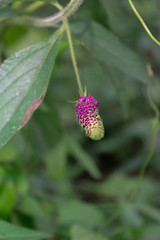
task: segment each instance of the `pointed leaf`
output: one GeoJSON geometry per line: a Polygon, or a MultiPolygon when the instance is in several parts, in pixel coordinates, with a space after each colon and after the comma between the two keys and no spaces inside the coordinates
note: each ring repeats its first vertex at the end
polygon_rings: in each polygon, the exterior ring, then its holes
{"type": "Polygon", "coordinates": [[[53,36],[46,40],[40,43],[27,48],[15,54],[9,58],[1,65],[0,70],[0,133],[0,146],[4,145],[17,131],[27,123],[30,118],[32,114],[38,107],[42,101],[44,97],[49,81],[57,52],[60,41],[62,34],[62,29],[59,29],[53,36]]]}
{"type": "Polygon", "coordinates": [[[37,240],[46,238],[50,237],[49,234],[45,233],[38,232],[36,231],[30,230],[23,228],[15,226],[1,220],[0,221],[0,239],[7,240],[37,240]]]}
{"type": "Polygon", "coordinates": [[[65,225],[80,224],[87,227],[92,227],[99,226],[104,222],[104,218],[102,213],[95,205],[83,202],[84,201],[75,200],[71,200],[67,202],[60,205],[59,210],[59,221],[60,223],[65,225]],[[72,214],[69,213],[73,212],[72,213],[72,214]]]}
{"type": "Polygon", "coordinates": [[[91,21],[86,21],[80,22],[81,21],[71,24],[71,29],[73,34],[91,53],[95,58],[104,64],[113,66],[135,78],[145,83],[149,83],[151,79],[150,78],[147,72],[146,63],[139,56],[126,46],[122,43],[120,41],[117,36],[99,24],[95,22],[91,21]]]}
{"type": "Polygon", "coordinates": [[[99,234],[97,234],[92,231],[77,225],[74,225],[71,229],[71,239],[74,240],[106,240],[109,238],[106,238],[99,234]]]}
{"type": "Polygon", "coordinates": [[[77,142],[72,140],[73,139],[68,137],[67,139],[67,143],[68,149],[71,155],[73,155],[77,160],[83,166],[85,170],[87,170],[92,177],[99,179],[101,177],[101,173],[97,167],[94,161],[86,151],[82,148],[81,147],[77,142]]]}

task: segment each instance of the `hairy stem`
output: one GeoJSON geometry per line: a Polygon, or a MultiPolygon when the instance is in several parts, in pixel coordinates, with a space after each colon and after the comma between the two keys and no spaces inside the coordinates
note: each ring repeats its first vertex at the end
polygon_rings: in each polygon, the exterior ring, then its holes
{"type": "MultiPolygon", "coordinates": [[[[77,64],[74,50],[73,43],[70,31],[68,20],[66,16],[63,16],[63,20],[64,26],[66,30],[68,40],[70,49],[71,57],[76,77],[78,86],[79,88],[79,92],[80,96],[85,96],[85,92],[84,94],[83,89],[82,87],[79,73],[77,64]]],[[[52,4],[54,5],[54,6],[58,8],[62,13],[64,9],[63,8],[58,2],[56,2],[52,4]]]]}
{"type": "MultiPolygon", "coordinates": [[[[32,20],[38,24],[43,25],[45,23],[49,25],[54,25],[52,24],[56,23],[60,21],[64,21],[63,20],[64,15],[66,17],[68,17],[73,14],[74,14],[77,9],[78,9],[81,4],[82,4],[83,0],[71,0],[67,6],[63,9],[63,11],[60,10],[59,12],[51,16],[44,18],[32,18],[32,20]]],[[[53,5],[55,5],[54,2],[53,5]]]]}
{"type": "Polygon", "coordinates": [[[65,27],[67,35],[70,48],[70,51],[73,65],[77,81],[78,86],[79,88],[79,92],[81,96],[84,96],[83,89],[81,83],[80,77],[77,64],[75,56],[73,44],[71,35],[70,31],[67,17],[63,17],[63,20],[65,27]]]}

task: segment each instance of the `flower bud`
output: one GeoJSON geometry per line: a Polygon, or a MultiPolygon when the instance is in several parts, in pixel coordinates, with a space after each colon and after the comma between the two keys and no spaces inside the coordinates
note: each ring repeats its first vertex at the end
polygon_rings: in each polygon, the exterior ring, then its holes
{"type": "Polygon", "coordinates": [[[92,95],[88,95],[85,97],[80,97],[77,102],[76,107],[75,105],[77,117],[81,126],[85,131],[87,136],[91,138],[93,140],[99,140],[103,138],[104,136],[104,128],[102,120],[99,114],[98,108],[98,101],[95,100],[92,95]]]}

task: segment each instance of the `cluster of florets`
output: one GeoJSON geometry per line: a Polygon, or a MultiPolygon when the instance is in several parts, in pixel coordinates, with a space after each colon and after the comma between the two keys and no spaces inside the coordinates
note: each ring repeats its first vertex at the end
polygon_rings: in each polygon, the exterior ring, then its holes
{"type": "Polygon", "coordinates": [[[88,95],[85,97],[80,97],[77,102],[76,107],[75,105],[76,109],[77,117],[81,126],[85,131],[87,136],[94,140],[98,140],[104,137],[104,130],[103,123],[98,111],[98,101],[94,99],[92,95],[88,95]]]}

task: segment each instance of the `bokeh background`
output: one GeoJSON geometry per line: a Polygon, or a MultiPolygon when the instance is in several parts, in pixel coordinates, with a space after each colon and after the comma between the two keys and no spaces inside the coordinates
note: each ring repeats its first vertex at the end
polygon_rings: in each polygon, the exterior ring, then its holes
{"type": "MultiPolygon", "coordinates": [[[[105,65],[105,67],[93,57],[91,53],[74,38],[74,46],[82,82],[88,93],[93,95],[99,102],[99,110],[105,126],[105,137],[100,141],[93,141],[86,137],[78,124],[75,111],[75,102],[79,96],[76,80],[71,60],[67,38],[64,34],[56,60],[49,86],[45,99],[26,126],[11,139],[5,146],[0,149],[0,218],[8,221],[16,225],[24,226],[28,228],[52,233],[55,239],[62,240],[83,238],[75,238],[75,229],[86,229],[91,232],[96,239],[102,239],[95,236],[99,231],[106,240],[160,240],[160,190],[159,186],[160,176],[160,139],[159,134],[156,142],[154,155],[145,173],[140,187],[132,202],[128,202],[131,195],[137,185],[140,171],[150,151],[155,115],[149,103],[147,95],[147,84],[141,82],[114,67],[105,65]],[[123,209],[119,215],[112,222],[112,218],[119,209],[123,209]]],[[[152,84],[152,97],[156,104],[160,105],[159,91],[160,87],[160,48],[151,40],[134,14],[126,0],[86,0],[79,9],[70,19],[70,23],[86,19],[95,21],[116,35],[125,46],[129,48],[151,65],[154,76],[152,84]]],[[[56,28],[38,28],[22,22],[17,21],[15,17],[7,19],[3,18],[0,23],[0,63],[14,53],[26,47],[41,41],[54,32],[56,28]]],[[[155,37],[159,38],[160,28],[160,1],[139,0],[134,3],[155,37]]],[[[48,16],[57,10],[47,4],[27,14],[34,16],[48,16]]],[[[10,7],[22,12],[30,6],[31,2],[10,3],[10,7]]],[[[60,1],[64,7],[69,1],[60,1]]]]}

